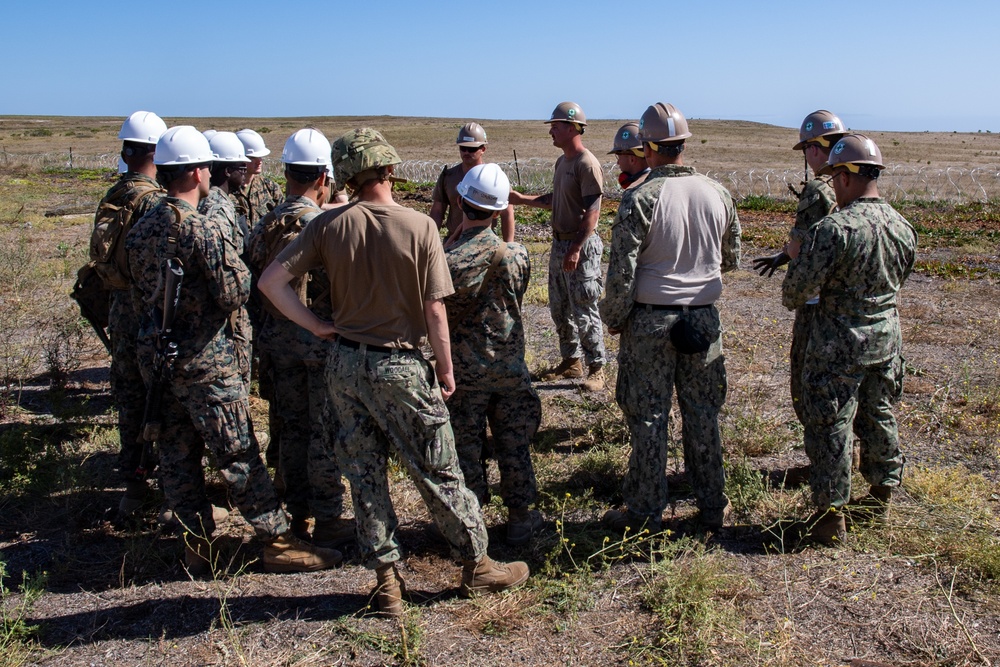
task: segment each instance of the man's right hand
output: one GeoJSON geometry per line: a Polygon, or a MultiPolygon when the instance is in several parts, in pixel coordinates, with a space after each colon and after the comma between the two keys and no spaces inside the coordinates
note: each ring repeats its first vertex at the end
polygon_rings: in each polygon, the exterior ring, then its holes
{"type": "Polygon", "coordinates": [[[787,264],[790,260],[790,256],[783,251],[775,255],[771,256],[759,257],[752,260],[752,264],[753,270],[758,272],[760,276],[767,277],[771,277],[779,267],[787,264]]]}

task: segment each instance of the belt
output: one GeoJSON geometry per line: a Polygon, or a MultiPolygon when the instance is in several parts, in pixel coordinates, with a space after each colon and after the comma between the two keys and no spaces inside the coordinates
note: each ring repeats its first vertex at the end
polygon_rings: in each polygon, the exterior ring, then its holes
{"type": "Polygon", "coordinates": [[[388,353],[398,352],[399,348],[394,348],[361,343],[346,338],[342,336],[338,336],[337,339],[338,344],[351,349],[359,350],[363,344],[368,351],[388,353]]]}
{"type": "Polygon", "coordinates": [[[687,311],[698,310],[712,307],[715,304],[697,305],[674,305],[652,304],[647,304],[636,302],[634,307],[654,311],[687,311]]]}
{"type": "Polygon", "coordinates": [[[557,233],[553,232],[553,239],[561,241],[571,241],[577,239],[577,233],[557,233]]]}

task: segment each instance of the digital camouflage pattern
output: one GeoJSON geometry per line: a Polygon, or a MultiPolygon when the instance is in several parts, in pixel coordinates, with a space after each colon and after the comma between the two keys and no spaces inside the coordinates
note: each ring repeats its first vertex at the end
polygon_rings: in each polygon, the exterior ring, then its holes
{"type": "Polygon", "coordinates": [[[738,267],[741,253],[740,224],[730,194],[720,185],[684,166],[666,165],[653,169],[643,184],[624,193],[612,231],[612,245],[605,298],[601,303],[601,312],[608,327],[621,331],[616,400],[621,407],[630,431],[632,449],[622,493],[631,515],[659,520],[667,504],[666,464],[669,439],[669,418],[672,392],[676,388],[682,420],[682,437],[685,465],[701,511],[724,508],[727,503],[718,415],[728,390],[718,311],[714,305],[682,311],[658,310],[636,305],[634,295],[640,251],[652,224],[664,178],[693,177],[705,179],[723,200],[727,212],[726,231],[722,236],[721,269],[724,273],[738,267]],[[670,339],[670,330],[682,316],[693,329],[712,343],[707,351],[699,354],[679,354],[670,339]]]}
{"type": "MultiPolygon", "coordinates": [[[[279,469],[285,483],[284,502],[293,519],[304,519],[312,515],[318,520],[336,520],[343,512],[343,497],[345,490],[332,439],[340,428],[331,407],[324,376],[326,360],[333,342],[319,338],[282,315],[265,311],[257,342],[260,350],[268,356],[272,371],[274,412],[278,418],[279,469]]],[[[293,224],[271,239],[264,227],[268,215],[254,227],[248,240],[248,262],[252,271],[259,276],[266,267],[268,257],[273,257],[298,236],[302,228],[322,211],[312,200],[303,196],[289,196],[271,212],[277,220],[296,219],[293,224]]],[[[324,269],[317,269],[293,280],[293,289],[299,281],[303,283],[307,306],[320,317],[326,319],[330,317],[329,282],[324,269]]]]}
{"type": "Polygon", "coordinates": [[[603,278],[601,270],[601,260],[603,252],[603,242],[598,234],[594,233],[584,242],[576,270],[570,273],[563,270],[563,262],[570,249],[572,242],[553,239],[549,260],[548,291],[550,313],[558,334],[561,359],[582,358],[585,367],[595,364],[603,365],[606,361],[603,329],[598,304],[603,288],[603,278]]]}
{"type": "Polygon", "coordinates": [[[340,344],[334,346],[328,360],[326,377],[334,408],[340,419],[341,426],[336,443],[344,474],[350,482],[362,563],[371,569],[398,560],[402,553],[397,538],[398,521],[390,499],[387,472],[389,455],[394,456],[416,486],[433,520],[460,559],[478,561],[486,554],[488,537],[477,498],[465,485],[458,459],[448,412],[432,367],[419,351],[402,349],[394,351],[368,350],[365,345],[356,350],[340,344]]]}
{"type": "MultiPolygon", "coordinates": [[[[139,442],[146,396],[137,355],[136,343],[139,326],[139,318],[128,288],[111,289],[108,328],[111,349],[110,382],[112,399],[118,411],[118,426],[120,442],[118,461],[119,471],[124,479],[133,479],[141,460],[142,446],[139,442]]],[[[157,205],[166,192],[151,178],[138,172],[125,172],[100,202],[102,206],[109,201],[128,202],[132,212],[130,219],[121,221],[120,237],[113,244],[119,274],[127,281],[129,277],[125,240],[127,234],[134,224],[157,205]]],[[[95,243],[91,241],[91,260],[96,262],[95,243]]],[[[101,233],[95,228],[94,235],[101,233]]]]}
{"type": "Polygon", "coordinates": [[[238,191],[229,194],[234,204],[237,218],[241,217],[245,218],[245,224],[251,229],[265,215],[276,207],[285,198],[281,188],[276,182],[262,174],[247,175],[248,182],[238,191]]]}
{"type": "Polygon", "coordinates": [[[790,309],[800,308],[811,294],[820,293],[807,345],[803,374],[802,410],[806,451],[812,463],[810,482],[815,503],[820,507],[841,506],[850,501],[850,469],[854,435],[861,441],[862,472],[871,485],[895,486],[901,482],[904,458],[898,444],[897,426],[890,403],[900,394],[902,377],[901,334],[895,297],[913,268],[917,239],[914,228],[883,199],[876,198],[861,198],[818,223],[801,248],[799,256],[791,262],[783,283],[783,304],[790,309]]]}
{"type": "Polygon", "coordinates": [[[489,284],[483,284],[495,252],[505,243],[488,227],[475,227],[464,232],[446,254],[455,293],[446,299],[456,390],[448,403],[458,456],[467,486],[482,501],[489,496],[488,483],[481,462],[482,438],[488,419],[494,438],[494,451],[500,473],[500,492],[506,507],[526,508],[535,502],[537,494],[536,481],[530,455],[530,442],[539,427],[541,416],[540,400],[533,389],[525,359],[525,339],[521,310],[522,300],[530,278],[530,261],[526,248],[519,243],[507,243],[505,255],[491,276],[489,284]]]}
{"type": "MultiPolygon", "coordinates": [[[[239,225],[235,206],[229,196],[220,187],[212,186],[208,196],[199,202],[198,212],[210,219],[228,234],[231,244],[239,249],[244,248],[245,233],[239,225]]],[[[251,376],[252,345],[253,333],[249,315],[245,306],[241,306],[232,316],[231,325],[241,374],[249,391],[251,376]]]]}
{"type": "MultiPolygon", "coordinates": [[[[795,223],[790,234],[791,238],[802,241],[818,222],[834,211],[836,207],[836,197],[827,175],[805,182],[799,196],[795,223]]],[[[802,421],[801,407],[802,379],[806,351],[815,305],[807,303],[795,310],[790,351],[790,391],[794,410],[798,419],[802,421]]]]}
{"type": "Polygon", "coordinates": [[[200,464],[205,444],[209,447],[240,511],[262,537],[271,538],[288,531],[287,517],[279,507],[258,450],[249,437],[249,410],[246,386],[241,375],[230,318],[246,301],[250,288],[250,274],[228,232],[216,222],[201,215],[187,202],[168,196],[132,228],[126,240],[130,266],[134,281],[134,301],[146,305],[141,314],[138,343],[140,365],[145,379],[151,382],[158,325],[149,309],[163,304],[162,272],[167,253],[167,238],[176,219],[172,204],[184,217],[179,226],[176,253],[185,270],[173,329],[179,352],[168,390],[164,395],[160,455],[160,469],[167,501],[182,524],[196,531],[201,525],[209,535],[212,528],[211,508],[204,494],[204,472],[200,464]]]}

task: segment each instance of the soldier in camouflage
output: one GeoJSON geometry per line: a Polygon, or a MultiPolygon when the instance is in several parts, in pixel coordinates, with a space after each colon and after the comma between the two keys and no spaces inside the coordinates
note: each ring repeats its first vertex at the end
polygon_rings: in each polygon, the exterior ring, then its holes
{"type": "Polygon", "coordinates": [[[636,122],[628,122],[619,128],[613,141],[612,150],[607,154],[616,156],[616,162],[620,170],[618,181],[623,191],[637,187],[643,183],[648,176],[650,170],[646,160],[642,143],[638,137],[639,128],[636,122]]]}
{"type": "Polygon", "coordinates": [[[253,226],[265,215],[276,207],[284,198],[280,186],[273,180],[263,175],[263,158],[271,153],[260,134],[251,129],[243,129],[235,134],[244,145],[245,153],[249,160],[248,172],[242,187],[230,193],[237,213],[242,219],[244,237],[253,226]]]}
{"type": "Polygon", "coordinates": [[[155,315],[164,301],[164,272],[167,259],[176,258],[183,265],[184,275],[172,330],[178,353],[172,372],[166,380],[161,410],[160,467],[164,491],[186,538],[185,562],[192,573],[208,573],[213,559],[211,539],[216,524],[206,494],[201,460],[207,444],[240,512],[267,542],[262,558],[269,571],[304,571],[333,567],[342,560],[339,552],[314,548],[290,535],[287,517],[278,504],[259,453],[248,435],[249,405],[230,325],[231,315],[247,301],[251,278],[229,231],[196,211],[198,200],[208,194],[212,153],[207,140],[192,126],[179,126],[162,133],[154,157],[160,179],[168,189],[167,196],[134,226],[127,238],[128,262],[134,281],[134,301],[145,306],[139,331],[139,358],[145,382],[151,383],[161,324],[155,315]]]}
{"type": "Polygon", "coordinates": [[[507,541],[514,546],[526,543],[541,523],[541,514],[528,508],[537,500],[537,486],[528,446],[540,423],[541,403],[532,386],[524,356],[525,342],[520,305],[531,275],[528,251],[519,243],[504,243],[492,230],[493,221],[508,207],[510,183],[503,171],[495,164],[474,165],[457,186],[463,218],[460,237],[446,253],[455,293],[446,299],[456,387],[449,406],[458,456],[467,485],[484,504],[489,494],[486,472],[481,462],[483,444],[482,437],[488,417],[495,444],[493,450],[500,473],[500,494],[508,510],[507,541]]]}
{"type": "MultiPolygon", "coordinates": [[[[245,155],[243,145],[233,132],[215,132],[209,141],[213,156],[209,194],[199,202],[198,212],[212,220],[229,234],[234,247],[244,248],[246,235],[245,222],[242,226],[231,198],[231,193],[240,191],[246,177],[249,160],[245,155]]],[[[252,330],[246,308],[242,306],[234,312],[231,324],[241,375],[248,389],[250,385],[252,330]]],[[[251,424],[251,437],[254,437],[251,424]]]]}
{"type": "MultiPolygon", "coordinates": [[[[276,442],[279,453],[279,471],[284,483],[284,503],[292,518],[292,530],[300,537],[309,537],[309,516],[316,518],[311,538],[315,545],[330,546],[352,539],[355,522],[342,519],[344,487],[333,440],[340,427],[331,406],[324,378],[325,365],[332,342],[315,336],[286,317],[262,296],[263,314],[257,344],[270,358],[273,370],[275,413],[280,416],[276,442]]],[[[258,278],[266,267],[321,211],[317,202],[325,202],[331,189],[328,173],[331,146],[318,130],[304,129],[293,133],[286,143],[282,155],[288,192],[284,201],[258,222],[251,232],[247,245],[248,265],[258,278]]],[[[331,311],[329,279],[324,269],[318,268],[294,280],[291,285],[305,306],[319,316],[327,316],[331,311]]]]}
{"type": "Polygon", "coordinates": [[[718,312],[714,304],[723,290],[722,273],[739,267],[741,226],[731,196],[720,184],[683,165],[684,141],[691,136],[684,116],[670,104],[658,103],[645,111],[640,122],[640,136],[651,172],[643,184],[624,193],[612,233],[612,248],[605,296],[600,309],[611,335],[621,334],[616,397],[630,430],[632,450],[622,489],[627,511],[609,510],[603,521],[615,531],[644,527],[658,531],[668,498],[666,473],[671,395],[676,387],[681,414],[684,459],[700,511],[699,522],[709,530],[721,527],[728,513],[718,415],[726,397],[727,383],[718,312]]]}
{"type": "Polygon", "coordinates": [[[146,481],[135,476],[143,454],[140,438],[146,394],[137,357],[136,338],[139,327],[139,318],[130,296],[130,279],[125,251],[125,237],[135,223],[155,207],[166,191],[155,181],[156,168],[152,160],[156,141],[167,128],[164,122],[153,112],[137,111],[124,121],[118,137],[123,140],[121,158],[127,169],[100,202],[90,249],[91,260],[97,262],[106,287],[111,291],[108,326],[112,357],[110,368],[111,393],[118,412],[118,426],[120,441],[118,465],[126,484],[126,492],[119,504],[119,516],[129,516],[140,507],[149,490],[146,481]],[[110,246],[105,240],[102,225],[102,212],[108,203],[130,212],[110,246]],[[101,265],[108,266],[107,270],[101,271],[101,265]]]}
{"type": "Polygon", "coordinates": [[[791,249],[792,260],[783,283],[783,304],[790,309],[800,308],[818,291],[819,297],[808,339],[802,376],[802,416],[805,448],[811,462],[810,486],[817,511],[808,523],[809,537],[824,544],[841,545],[847,533],[843,508],[851,499],[851,468],[854,436],[861,442],[861,473],[872,486],[863,503],[884,508],[902,479],[904,457],[900,449],[892,403],[902,391],[901,334],[896,303],[897,294],[913,267],[917,240],[913,227],[878,195],[877,178],[884,166],[878,146],[865,135],[849,134],[835,144],[821,173],[831,175],[839,210],[819,222],[805,238],[800,250],[791,249]]]}
{"type": "Polygon", "coordinates": [[[586,364],[588,376],[580,387],[588,392],[605,388],[604,364],[606,360],[603,327],[597,305],[602,291],[601,261],[604,243],[596,232],[603,191],[603,172],[597,158],[583,145],[582,137],[587,121],[582,109],[574,102],[562,102],[555,108],[548,122],[553,144],[564,151],[555,164],[552,192],[530,197],[512,190],[510,197],[511,203],[550,210],[553,240],[550,254],[548,292],[550,312],[558,333],[561,362],[540,376],[541,381],[583,377],[586,364]]]}
{"type": "Polygon", "coordinates": [[[321,338],[337,338],[326,365],[328,387],[341,424],[337,442],[345,475],[350,480],[362,562],[377,571],[375,598],[382,614],[401,615],[403,584],[394,564],[402,556],[387,475],[389,457],[394,455],[414,483],[441,532],[464,563],[461,590],[464,595],[501,590],[524,583],[529,573],[525,563],[497,564],[486,555],[488,538],[476,496],[465,486],[444,401],[455,390],[444,298],[454,292],[436,225],[431,218],[396,204],[392,196],[392,169],[401,159],[377,131],[365,127],[345,134],[333,144],[333,164],[338,185],[346,185],[357,197],[351,205],[318,215],[266,269],[259,282],[260,290],[280,312],[321,338]],[[330,277],[332,320],[320,318],[302,304],[290,283],[297,276],[322,265],[330,277]],[[437,358],[434,367],[424,358],[418,347],[428,340],[437,358]]]}
{"type": "MultiPolygon", "coordinates": [[[[808,115],[801,125],[798,142],[792,149],[803,151],[807,174],[810,167],[817,176],[802,183],[802,191],[796,191],[789,183],[789,188],[798,198],[795,223],[789,233],[789,238],[785,248],[777,255],[753,259],[753,267],[763,276],[771,277],[780,266],[789,263],[790,252],[797,252],[803,240],[817,223],[836,209],[836,198],[828,176],[819,175],[819,171],[826,165],[831,148],[845,133],[844,125],[838,117],[825,110],[818,110],[808,115]]],[[[796,415],[801,423],[801,380],[806,348],[811,324],[818,299],[818,292],[795,311],[790,352],[790,386],[793,405],[796,415]]]]}

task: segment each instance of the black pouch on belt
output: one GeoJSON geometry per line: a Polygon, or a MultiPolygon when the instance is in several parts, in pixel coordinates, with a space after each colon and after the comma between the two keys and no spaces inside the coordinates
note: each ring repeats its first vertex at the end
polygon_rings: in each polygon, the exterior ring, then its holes
{"type": "Polygon", "coordinates": [[[704,333],[697,330],[687,319],[688,314],[684,312],[670,330],[669,334],[671,342],[677,351],[683,354],[698,354],[706,352],[711,346],[712,340],[704,333]]]}

